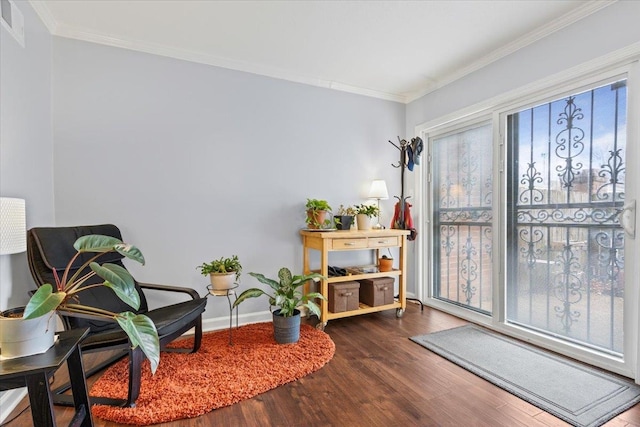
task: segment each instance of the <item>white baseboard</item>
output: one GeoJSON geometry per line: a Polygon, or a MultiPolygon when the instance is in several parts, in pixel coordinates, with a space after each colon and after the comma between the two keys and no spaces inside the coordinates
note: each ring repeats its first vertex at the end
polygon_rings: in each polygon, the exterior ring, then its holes
{"type": "MultiPolygon", "coordinates": [[[[238,325],[242,325],[263,322],[272,321],[272,314],[268,311],[254,313],[242,314],[238,316],[238,325]]],[[[229,316],[223,316],[221,317],[207,319],[203,319],[203,331],[206,332],[230,328],[229,316]]],[[[236,316],[234,312],[231,325],[236,326],[236,316]]],[[[188,331],[192,334],[194,332],[188,331]]]]}
{"type": "Polygon", "coordinates": [[[14,389],[5,391],[0,393],[0,423],[4,423],[9,414],[13,411],[23,398],[27,395],[27,391],[26,386],[22,388],[14,389]]]}

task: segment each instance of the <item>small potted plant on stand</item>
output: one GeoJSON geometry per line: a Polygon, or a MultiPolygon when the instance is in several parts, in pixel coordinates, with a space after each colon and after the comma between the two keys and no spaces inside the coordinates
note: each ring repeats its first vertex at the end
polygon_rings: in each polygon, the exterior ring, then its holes
{"type": "Polygon", "coordinates": [[[355,205],[358,230],[371,230],[371,222],[372,218],[378,215],[379,211],[378,207],[374,205],[361,204],[359,205],[355,205]]]}
{"type": "Polygon", "coordinates": [[[201,270],[201,274],[205,276],[210,275],[211,289],[215,291],[224,291],[233,288],[234,283],[238,281],[241,274],[242,268],[237,255],[233,255],[232,257],[221,257],[220,259],[214,260],[208,263],[204,263],[196,268],[201,270]]]}
{"type": "MultiPolygon", "coordinates": [[[[97,318],[106,318],[116,320],[128,337],[133,348],[139,346],[150,361],[151,371],[155,373],[160,357],[160,343],[155,325],[151,319],[145,315],[128,312],[117,313],[78,303],[77,298],[79,293],[95,287],[104,286],[112,289],[120,299],[136,310],[140,307],[140,297],[135,287],[135,281],[126,269],[116,264],[106,263],[100,264],[96,261],[106,253],[116,252],[128,258],[144,264],[144,257],[139,249],[110,236],[96,235],[86,235],[77,239],[73,245],[77,252],[66,267],[60,278],[56,274],[55,293],[51,284],[44,284],[35,292],[24,309],[21,317],[12,310],[12,317],[0,317],[2,339],[12,335],[9,331],[14,327],[13,322],[43,318],[52,318],[55,311],[97,318]],[[80,255],[86,253],[95,254],[78,269],[76,273],[70,276],[70,272],[80,255]],[[100,277],[104,282],[82,286],[94,276],[100,277]]],[[[38,351],[43,352],[53,345],[53,340],[38,351]]],[[[28,333],[46,335],[46,331],[27,331],[28,333]]],[[[5,348],[13,344],[0,343],[5,357],[5,348]]],[[[25,339],[24,334],[21,339],[25,339]]]]}
{"type": "Polygon", "coordinates": [[[278,280],[270,279],[259,273],[248,273],[262,283],[268,285],[273,292],[269,293],[257,288],[250,288],[241,293],[233,304],[233,309],[246,299],[266,295],[269,299],[269,304],[279,308],[272,312],[274,328],[274,339],[281,344],[294,343],[299,340],[300,328],[300,312],[297,307],[302,306],[307,308],[310,313],[320,317],[320,310],[314,299],[325,299],[319,292],[311,292],[304,295],[298,288],[305,284],[308,280],[317,279],[325,279],[322,275],[315,273],[293,276],[288,268],[284,267],[278,271],[278,280]]]}
{"type": "Polygon", "coordinates": [[[334,217],[334,221],[338,230],[349,230],[353,224],[353,220],[356,214],[355,208],[351,206],[344,207],[344,205],[340,205],[336,215],[334,217]]]}
{"type": "Polygon", "coordinates": [[[327,218],[327,214],[331,211],[331,207],[326,200],[312,199],[307,199],[306,206],[306,224],[309,229],[318,229],[325,228],[331,225],[331,220],[327,218]]]}

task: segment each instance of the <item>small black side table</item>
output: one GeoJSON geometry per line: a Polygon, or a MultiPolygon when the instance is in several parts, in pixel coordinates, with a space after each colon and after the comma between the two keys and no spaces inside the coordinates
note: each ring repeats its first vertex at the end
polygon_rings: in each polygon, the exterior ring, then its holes
{"type": "Polygon", "coordinates": [[[50,427],[57,426],[54,415],[52,394],[48,382],[49,377],[66,361],[68,368],[76,413],[68,426],[92,427],[93,424],[84,373],[82,358],[79,343],[87,336],[89,328],[60,332],[56,344],[44,353],[30,356],[11,359],[0,360],[0,391],[8,390],[27,386],[28,391],[34,427],[50,427]]]}

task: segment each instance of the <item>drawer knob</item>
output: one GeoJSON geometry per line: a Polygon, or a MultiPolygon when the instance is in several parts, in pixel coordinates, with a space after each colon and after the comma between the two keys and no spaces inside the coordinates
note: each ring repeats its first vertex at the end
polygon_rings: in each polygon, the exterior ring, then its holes
{"type": "Polygon", "coordinates": [[[378,244],[384,244],[389,242],[385,240],[384,240],[380,241],[378,241],[378,244]]]}
{"type": "Polygon", "coordinates": [[[347,242],[346,241],[345,246],[354,246],[355,244],[355,242],[347,242]]]}

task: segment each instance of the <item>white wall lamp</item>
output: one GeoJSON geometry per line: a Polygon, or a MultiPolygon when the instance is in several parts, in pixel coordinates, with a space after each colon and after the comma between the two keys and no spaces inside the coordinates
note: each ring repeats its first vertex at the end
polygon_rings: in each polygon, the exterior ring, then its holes
{"type": "Polygon", "coordinates": [[[385,228],[380,221],[381,217],[380,204],[380,200],[386,200],[389,198],[386,183],[384,180],[374,180],[371,185],[368,198],[377,200],[378,214],[377,218],[379,222],[371,228],[375,229],[381,229],[385,228]]]}

